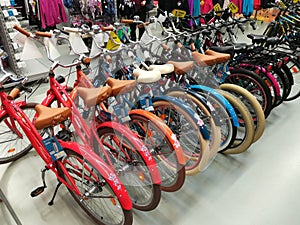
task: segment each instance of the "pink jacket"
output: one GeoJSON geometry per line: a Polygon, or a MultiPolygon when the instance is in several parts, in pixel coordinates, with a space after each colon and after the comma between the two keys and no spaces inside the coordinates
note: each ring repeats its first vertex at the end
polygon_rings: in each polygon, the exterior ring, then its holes
{"type": "Polygon", "coordinates": [[[62,0],[39,0],[40,10],[40,14],[41,24],[42,28],[46,28],[48,26],[54,26],[62,22],[67,22],[66,14],[62,0]]]}

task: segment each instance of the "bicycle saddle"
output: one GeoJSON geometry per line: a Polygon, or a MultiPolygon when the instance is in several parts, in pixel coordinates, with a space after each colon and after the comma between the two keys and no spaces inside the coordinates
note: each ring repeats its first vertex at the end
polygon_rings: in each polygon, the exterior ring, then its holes
{"type": "Polygon", "coordinates": [[[100,103],[106,99],[111,96],[112,91],[110,86],[102,86],[104,87],[94,88],[90,88],[78,87],[77,90],[78,95],[83,99],[87,107],[95,106],[96,105],[100,103]]]}
{"type": "Polygon", "coordinates": [[[161,65],[150,65],[149,68],[150,71],[155,70],[160,71],[162,75],[163,74],[168,74],[174,72],[174,65],[170,64],[165,64],[161,65]]]}
{"type": "Polygon", "coordinates": [[[116,96],[123,93],[127,93],[132,91],[136,86],[136,80],[119,80],[112,78],[107,78],[106,83],[111,87],[112,93],[111,95],[114,96],[116,96]]]}
{"type": "Polygon", "coordinates": [[[192,52],[192,56],[193,58],[197,63],[200,67],[211,66],[217,64],[218,57],[216,56],[202,54],[198,52],[192,52]]]}
{"type": "Polygon", "coordinates": [[[52,108],[42,105],[37,105],[36,104],[35,109],[38,114],[38,116],[35,122],[35,126],[38,130],[52,126],[54,126],[67,119],[68,117],[71,113],[70,108],[52,108]]]}
{"type": "Polygon", "coordinates": [[[135,69],[134,68],[133,75],[137,77],[136,81],[139,83],[142,83],[147,84],[156,82],[161,79],[161,72],[158,70],[153,70],[149,71],[140,69],[135,69]]]}
{"type": "Polygon", "coordinates": [[[176,74],[180,75],[184,75],[183,74],[190,71],[193,67],[194,66],[194,62],[192,61],[179,62],[173,61],[168,61],[167,64],[172,64],[174,66],[174,70],[176,74]]]}
{"type": "Polygon", "coordinates": [[[207,55],[216,56],[217,58],[216,57],[216,62],[217,64],[222,63],[224,63],[230,60],[231,56],[230,54],[223,53],[215,51],[209,49],[205,51],[206,56],[207,55]]]}
{"type": "Polygon", "coordinates": [[[251,39],[253,43],[261,43],[266,42],[264,41],[268,38],[264,35],[252,34],[248,34],[247,37],[251,39]]]}
{"type": "MultiPolygon", "coordinates": [[[[234,46],[214,46],[210,47],[210,50],[212,50],[218,53],[223,53],[230,54],[232,56],[234,53],[234,46]]],[[[205,53],[207,54],[206,51],[205,53]]]]}

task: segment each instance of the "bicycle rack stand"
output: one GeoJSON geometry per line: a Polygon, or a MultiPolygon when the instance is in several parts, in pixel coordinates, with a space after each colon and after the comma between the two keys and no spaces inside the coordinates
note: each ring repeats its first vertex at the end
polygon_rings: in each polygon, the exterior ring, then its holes
{"type": "Polygon", "coordinates": [[[22,224],[18,218],[16,214],[8,201],[1,189],[0,187],[0,203],[3,202],[5,204],[11,215],[15,221],[17,225],[22,225],[22,224]]]}

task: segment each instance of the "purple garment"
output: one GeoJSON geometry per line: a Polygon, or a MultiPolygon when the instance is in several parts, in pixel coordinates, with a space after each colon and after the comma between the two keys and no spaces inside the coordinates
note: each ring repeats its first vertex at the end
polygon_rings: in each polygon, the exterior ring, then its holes
{"type": "Polygon", "coordinates": [[[62,0],[39,0],[40,8],[40,13],[41,25],[44,30],[47,26],[55,26],[55,25],[63,22],[67,22],[66,14],[62,0]]]}

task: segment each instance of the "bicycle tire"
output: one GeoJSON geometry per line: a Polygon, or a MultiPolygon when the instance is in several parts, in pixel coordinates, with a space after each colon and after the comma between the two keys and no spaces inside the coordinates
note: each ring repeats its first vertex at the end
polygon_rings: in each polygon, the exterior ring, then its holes
{"type": "MultiPolygon", "coordinates": [[[[61,161],[64,167],[68,172],[68,175],[72,177],[75,182],[79,182],[79,184],[77,185],[79,190],[83,191],[83,188],[89,188],[89,190],[93,190],[87,185],[92,185],[94,189],[91,194],[97,194],[96,192],[102,193],[104,190],[107,194],[104,196],[113,196],[110,198],[106,198],[99,196],[94,198],[90,198],[83,193],[82,192],[82,196],[79,196],[75,193],[72,190],[68,189],[74,199],[80,206],[97,224],[104,225],[131,225],[133,222],[133,218],[132,211],[123,209],[118,199],[118,194],[109,186],[107,181],[108,177],[102,176],[98,169],[85,159],[84,160],[83,156],[69,149],[64,149],[66,156],[61,159],[61,161]],[[102,215],[97,215],[99,214],[98,210],[103,210],[99,208],[95,209],[97,207],[107,206],[109,205],[113,205],[113,208],[119,211],[110,212],[105,208],[101,214],[102,215]],[[117,219],[117,215],[120,215],[122,221],[116,222],[111,222],[117,219]],[[92,200],[98,201],[101,203],[91,205],[92,200]],[[89,174],[89,180],[82,181],[82,177],[87,177],[89,174]],[[88,167],[89,170],[87,174],[82,168],[88,167]],[[95,176],[97,176],[97,180],[101,180],[101,184],[95,181],[95,176]],[[102,213],[106,213],[105,217],[102,213]],[[81,165],[83,161],[85,164],[81,165]],[[73,158],[73,161],[69,160],[73,158]]],[[[58,166],[58,172],[64,179],[68,181],[68,179],[60,166],[58,166]]]]}
{"type": "Polygon", "coordinates": [[[132,130],[143,140],[147,148],[153,150],[151,152],[155,159],[160,172],[162,182],[161,187],[162,190],[168,192],[174,192],[180,189],[183,185],[185,181],[185,167],[184,163],[180,162],[179,158],[183,158],[184,154],[181,148],[179,149],[176,143],[170,134],[173,133],[167,125],[163,123],[161,119],[149,112],[152,116],[147,116],[148,111],[142,112],[138,112],[143,110],[131,110],[129,113],[130,118],[129,125],[132,130]],[[163,138],[157,142],[153,143],[153,135],[157,138],[163,138]],[[146,133],[152,136],[150,142],[148,137],[146,137],[146,133]],[[147,132],[143,129],[146,125],[147,132]],[[153,119],[154,116],[158,119],[153,119]],[[151,122],[150,127],[149,122],[151,122]],[[165,160],[167,157],[167,162],[165,160]]]}
{"type": "MultiPolygon", "coordinates": [[[[5,119],[9,118],[7,114],[6,114],[1,118],[0,119],[0,144],[1,148],[0,157],[0,164],[3,164],[11,162],[16,160],[22,157],[28,153],[32,148],[32,146],[30,142],[25,134],[17,122],[15,121],[18,130],[24,138],[19,138],[5,123],[5,119]],[[22,148],[20,149],[16,148],[16,146],[20,146],[22,148]]],[[[24,110],[27,116],[32,120],[36,112],[35,109],[35,103],[26,103],[26,105],[21,105],[21,109],[24,110]],[[25,111],[32,110],[32,114],[25,111]]]]}
{"type": "Polygon", "coordinates": [[[292,75],[293,79],[293,84],[291,88],[291,90],[289,94],[285,100],[286,101],[291,101],[297,99],[300,95],[300,64],[298,60],[294,58],[290,58],[290,61],[285,65],[290,71],[292,75]]]}
{"type": "Polygon", "coordinates": [[[234,126],[234,122],[228,110],[221,100],[216,97],[214,93],[199,89],[192,89],[194,90],[205,98],[208,103],[213,106],[218,117],[221,123],[221,144],[219,150],[220,151],[225,149],[233,143],[235,139],[237,132],[237,128],[238,127],[234,126]]]}
{"type": "Polygon", "coordinates": [[[153,105],[155,113],[158,117],[162,118],[165,122],[177,136],[180,143],[185,154],[186,159],[186,163],[185,167],[187,175],[193,175],[205,169],[209,160],[209,155],[208,141],[204,139],[194,118],[195,115],[192,115],[182,107],[165,100],[157,100],[153,99],[153,105]],[[190,131],[195,131],[196,135],[193,138],[185,136],[188,134],[192,135],[190,131]],[[185,127],[181,126],[182,118],[185,120],[185,127]],[[187,125],[189,127],[186,131],[186,133],[181,131],[184,127],[185,129],[187,125]],[[193,146],[189,147],[190,143],[193,146]],[[168,114],[167,116],[166,111],[168,114]]]}
{"type": "Polygon", "coordinates": [[[220,87],[221,89],[233,94],[237,97],[245,104],[252,116],[254,122],[255,128],[255,132],[253,140],[253,142],[255,142],[259,139],[260,139],[264,132],[266,124],[265,116],[260,104],[259,103],[256,99],[250,92],[243,88],[237,85],[231,84],[221,84],[220,87]]]}
{"type": "Polygon", "coordinates": [[[203,105],[203,103],[194,95],[190,93],[180,90],[170,90],[165,93],[166,95],[176,97],[181,99],[191,107],[194,111],[198,113],[198,114],[205,124],[209,131],[210,135],[209,145],[210,151],[210,159],[213,159],[219,150],[220,149],[221,141],[221,128],[215,124],[214,120],[209,110],[208,111],[208,106],[203,105]]]}
{"type": "Polygon", "coordinates": [[[224,83],[230,83],[238,85],[244,88],[254,95],[261,105],[264,112],[266,118],[268,117],[272,109],[272,99],[270,91],[265,82],[259,76],[252,72],[248,70],[244,69],[231,69],[230,71],[230,75],[226,78],[224,83]]]}
{"type": "Polygon", "coordinates": [[[253,142],[254,132],[254,123],[251,115],[247,108],[243,103],[243,102],[233,95],[227,92],[222,90],[218,90],[232,105],[236,111],[239,118],[240,125],[237,137],[233,144],[226,149],[221,151],[222,153],[229,154],[237,154],[241,153],[245,151],[250,147],[253,142]],[[242,128],[243,127],[246,129],[239,132],[242,128]],[[241,138],[239,134],[241,134],[241,138]]]}
{"type": "Polygon", "coordinates": [[[150,170],[156,168],[156,164],[150,165],[147,159],[148,155],[143,152],[144,143],[136,143],[136,141],[141,141],[138,138],[134,139],[130,137],[131,133],[119,133],[113,126],[109,127],[105,126],[97,129],[97,133],[100,140],[106,149],[105,150],[112,156],[111,160],[114,161],[114,170],[125,187],[130,197],[134,208],[143,211],[149,211],[155,209],[159,204],[161,197],[161,190],[160,185],[155,183],[151,174],[150,170]],[[119,146],[122,150],[117,149],[119,146]],[[123,167],[126,172],[122,171],[123,167]]]}

